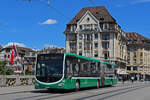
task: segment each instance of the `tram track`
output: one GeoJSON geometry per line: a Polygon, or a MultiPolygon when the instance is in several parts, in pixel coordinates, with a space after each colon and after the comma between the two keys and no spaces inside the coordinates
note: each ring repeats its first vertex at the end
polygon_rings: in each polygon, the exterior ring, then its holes
{"type": "Polygon", "coordinates": [[[78,100],[82,100],[91,98],[99,96],[103,96],[104,97],[99,100],[101,100],[112,97],[118,95],[125,94],[123,93],[131,92],[138,89],[144,88],[148,86],[150,86],[149,84],[138,84],[140,85],[127,86],[123,86],[125,87],[117,86],[121,88],[118,89],[114,88],[103,88],[105,89],[102,88],[103,90],[106,89],[110,89],[111,90],[107,90],[103,92],[103,91],[100,91],[98,89],[86,90],[75,92],[68,93],[58,94],[58,93],[54,95],[54,93],[52,94],[43,95],[39,95],[37,98],[37,96],[33,96],[25,98],[19,98],[14,100],[27,100],[29,98],[33,100],[41,100],[54,99],[61,98],[65,96],[74,95],[88,92],[88,93],[92,94],[90,92],[94,90],[98,90],[97,92],[102,92],[100,93],[96,94],[98,93],[92,95],[79,98],[75,99],[78,100]],[[106,95],[108,96],[105,96],[106,95]],[[38,98],[39,97],[41,98],[38,98]]]}
{"type": "MultiPolygon", "coordinates": [[[[116,95],[123,94],[124,93],[133,91],[139,89],[149,86],[150,86],[150,85],[143,85],[141,86],[137,86],[129,87],[125,87],[120,89],[110,90],[100,93],[89,96],[84,97],[75,99],[77,100],[81,100],[88,99],[89,100],[89,98],[96,97],[97,96],[101,96],[112,93],[117,93],[114,95],[106,96],[106,97],[99,99],[102,100],[116,95]],[[119,92],[121,93],[118,93],[119,92]]],[[[88,90],[84,91],[82,91],[70,93],[65,94],[56,96],[51,96],[42,98],[34,99],[37,100],[42,100],[53,99],[60,98],[64,96],[74,94],[78,94],[89,91],[90,94],[90,91],[88,90]]]]}
{"type": "Polygon", "coordinates": [[[95,100],[103,100],[116,96],[121,95],[125,93],[131,92],[136,90],[144,88],[148,86],[150,86],[150,85],[140,85],[142,86],[137,86],[124,88],[110,91],[105,92],[97,94],[96,94],[89,96],[84,97],[76,99],[77,100],[85,100],[91,98],[102,96],[98,99],[95,100]],[[106,96],[105,97],[105,95],[106,95],[106,96]]]}
{"type": "Polygon", "coordinates": [[[68,92],[56,92],[58,91],[53,92],[46,90],[40,90],[26,91],[18,92],[8,93],[0,94],[1,95],[9,95],[13,94],[11,95],[21,94],[22,96],[22,93],[33,93],[33,97],[31,94],[31,96],[19,97],[15,99],[12,100],[42,100],[62,98],[63,97],[73,95],[83,94],[85,93],[90,95],[83,96],[81,95],[83,97],[76,98],[76,100],[84,100],[90,98],[99,97],[97,96],[102,96],[102,98],[100,100],[106,99],[111,97],[123,94],[129,92],[131,92],[138,89],[144,88],[150,86],[150,84],[137,83],[135,84],[120,84],[116,86],[112,87],[109,87],[97,89],[84,89],[80,91],[76,92],[70,91],[71,92],[66,91],[68,92]],[[92,93],[94,90],[94,94],[92,93]],[[39,93],[39,95],[36,94],[39,93]],[[91,95],[92,94],[94,95],[91,95]]]}

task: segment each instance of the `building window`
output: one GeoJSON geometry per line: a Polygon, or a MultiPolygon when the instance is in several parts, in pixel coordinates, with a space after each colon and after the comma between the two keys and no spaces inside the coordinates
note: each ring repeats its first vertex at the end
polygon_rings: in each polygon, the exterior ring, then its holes
{"type": "Polygon", "coordinates": [[[94,38],[97,39],[98,39],[98,34],[94,34],[94,38]]]}
{"type": "Polygon", "coordinates": [[[134,52],[134,58],[136,58],[136,52],[134,52]]]}
{"type": "Polygon", "coordinates": [[[89,50],[87,51],[85,51],[85,56],[90,57],[91,55],[89,50]]]}
{"type": "Polygon", "coordinates": [[[79,25],[81,31],[82,29],[83,31],[83,26],[81,25],[79,25]]]}
{"type": "Polygon", "coordinates": [[[85,48],[86,50],[90,50],[90,43],[86,43],[85,48]]]}
{"type": "Polygon", "coordinates": [[[98,51],[95,51],[94,56],[94,57],[98,57],[98,51]]]}
{"type": "Polygon", "coordinates": [[[9,53],[10,51],[10,49],[6,49],[6,53],[9,53]]]}
{"type": "Polygon", "coordinates": [[[109,57],[109,51],[105,51],[104,54],[104,59],[108,59],[109,57]]]}
{"type": "Polygon", "coordinates": [[[102,42],[102,48],[107,49],[109,48],[109,42],[102,42]]]}
{"type": "Polygon", "coordinates": [[[128,58],[130,58],[130,52],[128,52],[128,58]]]}
{"type": "Polygon", "coordinates": [[[136,64],[136,59],[134,59],[134,64],[136,64]]]}
{"type": "Polygon", "coordinates": [[[143,64],[143,59],[140,59],[140,64],[143,64]]]}
{"type": "Polygon", "coordinates": [[[76,35],[70,35],[69,38],[70,41],[76,41],[76,35]]]}
{"type": "Polygon", "coordinates": [[[82,34],[79,34],[79,40],[82,40],[83,37],[82,34]]]}
{"type": "Polygon", "coordinates": [[[30,56],[30,55],[29,51],[27,54],[26,52],[26,56],[30,56]]]}
{"type": "Polygon", "coordinates": [[[70,50],[76,50],[76,44],[74,43],[70,43],[70,50]]]}
{"type": "Polygon", "coordinates": [[[96,43],[94,44],[95,48],[98,48],[98,43],[96,43]]]}
{"type": "Polygon", "coordinates": [[[134,44],[138,43],[137,42],[137,40],[134,40],[134,44]]]}
{"type": "Polygon", "coordinates": [[[35,53],[32,53],[32,56],[35,56],[35,53]]]}
{"type": "Polygon", "coordinates": [[[103,29],[106,30],[108,29],[108,24],[103,24],[103,29]]]}
{"type": "Polygon", "coordinates": [[[79,43],[79,49],[82,49],[82,43],[79,43]]]}
{"type": "Polygon", "coordinates": [[[127,67],[127,70],[131,71],[131,67],[127,67]]]}
{"type": "Polygon", "coordinates": [[[142,53],[141,51],[140,56],[143,57],[143,52],[142,53]]]}
{"type": "Polygon", "coordinates": [[[86,40],[91,40],[91,38],[90,34],[86,34],[85,37],[86,35],[86,40]]]}
{"type": "Polygon", "coordinates": [[[137,71],[137,66],[134,66],[133,69],[135,71],[137,71]]]}
{"type": "Polygon", "coordinates": [[[130,59],[127,59],[128,64],[130,64],[130,59]]]}
{"type": "Polygon", "coordinates": [[[102,34],[102,40],[110,40],[110,34],[106,33],[108,34],[104,33],[106,34],[102,34]]]}
{"type": "Polygon", "coordinates": [[[71,31],[75,31],[76,30],[76,26],[74,25],[71,26],[71,31]]]}

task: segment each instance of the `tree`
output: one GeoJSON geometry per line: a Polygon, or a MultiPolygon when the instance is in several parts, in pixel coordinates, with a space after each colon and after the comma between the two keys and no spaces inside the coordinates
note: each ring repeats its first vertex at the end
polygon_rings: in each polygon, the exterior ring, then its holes
{"type": "Polygon", "coordinates": [[[14,71],[13,70],[11,67],[5,65],[9,62],[5,60],[4,61],[0,61],[0,75],[12,75],[14,71]]]}

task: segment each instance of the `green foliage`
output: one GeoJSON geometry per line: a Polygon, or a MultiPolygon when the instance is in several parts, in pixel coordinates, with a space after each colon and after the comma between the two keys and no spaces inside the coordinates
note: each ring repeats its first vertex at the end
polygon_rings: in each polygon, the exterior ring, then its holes
{"type": "Polygon", "coordinates": [[[10,67],[9,66],[6,70],[6,75],[13,75],[14,72],[12,68],[10,67]]]}
{"type": "Polygon", "coordinates": [[[27,71],[26,70],[25,75],[34,75],[34,73],[27,71]]]}
{"type": "Polygon", "coordinates": [[[13,70],[11,67],[6,66],[6,65],[8,61],[4,60],[6,61],[0,61],[0,75],[12,75],[14,71],[13,70]]]}

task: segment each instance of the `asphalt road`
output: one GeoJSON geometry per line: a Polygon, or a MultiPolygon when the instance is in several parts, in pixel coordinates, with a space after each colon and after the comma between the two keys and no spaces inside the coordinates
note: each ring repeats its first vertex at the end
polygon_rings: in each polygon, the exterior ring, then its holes
{"type": "Polygon", "coordinates": [[[50,91],[45,89],[41,90],[34,90],[34,89],[30,91],[25,91],[5,93],[1,93],[0,96],[0,100],[150,100],[150,83],[135,83],[133,84],[129,82],[130,83],[121,84],[121,83],[115,86],[111,87],[99,88],[100,89],[93,88],[87,89],[83,89],[77,92],[69,91],[50,91]]]}

